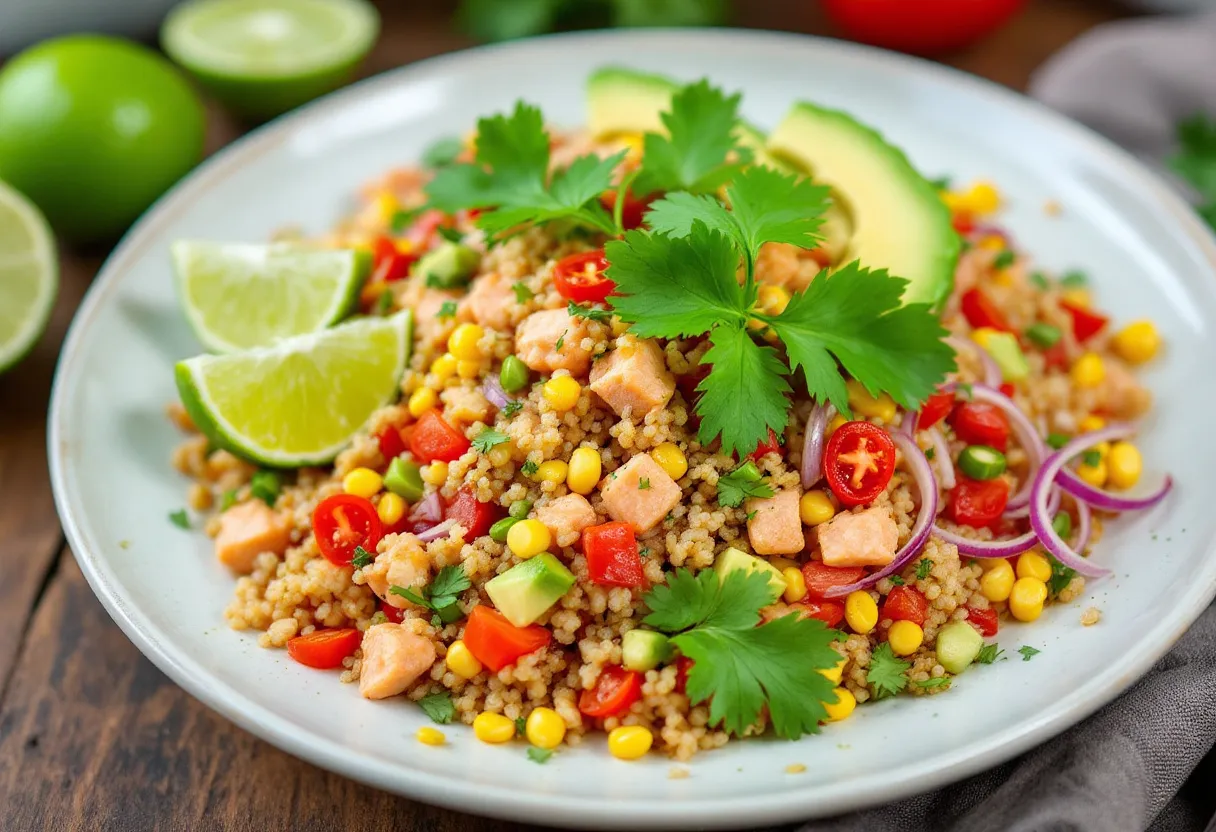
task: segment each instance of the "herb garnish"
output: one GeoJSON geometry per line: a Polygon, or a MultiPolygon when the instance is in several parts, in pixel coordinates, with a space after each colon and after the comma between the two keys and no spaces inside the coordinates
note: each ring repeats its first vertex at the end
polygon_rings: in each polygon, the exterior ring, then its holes
{"type": "Polygon", "coordinates": [[[449,724],[455,716],[456,708],[449,694],[441,692],[428,695],[419,700],[418,703],[424,712],[437,724],[449,724]]]}
{"type": "Polygon", "coordinates": [[[501,413],[504,417],[511,418],[523,408],[523,402],[519,400],[511,400],[501,409],[501,413]]]}
{"type": "Polygon", "coordinates": [[[1081,456],[1083,464],[1090,467],[1097,467],[1101,462],[1101,452],[1097,449],[1089,449],[1084,451],[1081,456]]]}
{"type": "Polygon", "coordinates": [[[876,701],[898,694],[909,684],[906,673],[912,664],[896,657],[888,643],[884,642],[873,651],[869,670],[866,676],[866,681],[871,687],[876,701]]]}
{"type": "Polygon", "coordinates": [[[453,318],[457,312],[457,303],[451,299],[442,303],[436,315],[437,319],[453,318]]]}
{"type": "Polygon", "coordinates": [[[1001,658],[1004,651],[995,643],[984,644],[976,655],[975,662],[982,664],[991,664],[999,658],[1001,658]]]}
{"type": "Polygon", "coordinates": [[[442,168],[453,164],[464,148],[462,140],[457,137],[446,137],[437,140],[425,149],[421,157],[421,161],[424,166],[432,168],[442,168]]]}
{"type": "Polygon", "coordinates": [[[517,304],[524,304],[536,295],[525,283],[518,281],[511,286],[515,296],[517,304]]]}
{"type": "Polygon", "coordinates": [[[273,507],[281,489],[281,480],[278,473],[266,470],[259,470],[252,475],[250,482],[251,493],[253,497],[263,500],[268,506],[273,507]]]}
{"type": "Polygon", "coordinates": [[[608,310],[591,307],[582,306],[569,300],[567,307],[568,314],[572,317],[581,317],[592,321],[603,322],[610,320],[613,314],[608,310]]]}
{"type": "Polygon", "coordinates": [[[1048,558],[1051,565],[1052,574],[1047,583],[1049,592],[1052,596],[1056,596],[1065,589],[1067,588],[1077,574],[1075,570],[1066,566],[1060,562],[1053,556],[1048,553],[1048,558]]]}
{"type": "Polygon", "coordinates": [[[177,527],[184,530],[189,530],[191,526],[188,514],[185,509],[180,509],[169,513],[168,518],[177,527]]]}
{"type": "Polygon", "coordinates": [[[358,570],[374,562],[375,556],[361,546],[356,546],[352,560],[350,564],[358,570]]]}
{"type": "Polygon", "coordinates": [[[413,603],[426,609],[432,610],[443,624],[451,624],[465,615],[458,605],[458,595],[471,587],[471,583],[460,566],[445,566],[439,572],[431,584],[421,589],[421,594],[413,588],[406,588],[394,585],[390,587],[389,592],[404,598],[413,603]]]}
{"type": "Polygon", "coordinates": [[[919,580],[923,580],[929,577],[929,575],[933,567],[933,562],[927,558],[923,558],[918,561],[916,568],[916,578],[919,580]]]}
{"type": "Polygon", "coordinates": [[[495,446],[508,442],[509,438],[506,434],[490,428],[484,428],[472,441],[472,446],[480,453],[487,453],[495,446]]]}
{"type": "Polygon", "coordinates": [[[897,574],[894,574],[889,576],[888,580],[894,585],[899,586],[905,585],[905,581],[903,577],[897,574]]]}
{"type": "Polygon", "coordinates": [[[1024,645],[1016,651],[1023,656],[1023,661],[1029,661],[1034,656],[1040,653],[1041,651],[1028,645],[1024,645]]]}
{"type": "Polygon", "coordinates": [[[377,317],[386,317],[391,310],[393,301],[393,292],[386,287],[376,298],[372,311],[373,315],[377,317]]]}
{"type": "Polygon", "coordinates": [[[1059,281],[1060,286],[1067,288],[1081,288],[1087,286],[1089,281],[1088,277],[1085,273],[1079,270],[1070,270],[1063,275],[1059,281]]]}
{"type": "Polygon", "coordinates": [[[521,473],[526,476],[530,476],[536,473],[539,467],[539,465],[534,461],[528,458],[521,468],[521,473]]]}
{"type": "Polygon", "coordinates": [[[747,497],[769,498],[773,496],[774,490],[763,479],[754,462],[748,461],[731,472],[720,477],[717,484],[718,503],[725,507],[739,507],[747,497]]]}
{"type": "Polygon", "coordinates": [[[647,478],[640,478],[638,484],[638,490],[649,490],[651,487],[650,480],[647,478]]]}
{"type": "Polygon", "coordinates": [[[1005,269],[1012,265],[1016,259],[1016,255],[1012,250],[1005,249],[998,253],[993,262],[994,267],[998,269],[1005,269]]]}
{"type": "Polygon", "coordinates": [[[1216,229],[1216,120],[1200,113],[1178,124],[1177,136],[1180,147],[1179,153],[1169,160],[1171,167],[1191,184],[1199,193],[1201,201],[1197,209],[1200,216],[1212,227],[1216,229]]]}
{"type": "Polygon", "coordinates": [[[227,489],[222,493],[219,510],[223,512],[232,507],[237,501],[237,489],[227,489]]]}
{"type": "Polygon", "coordinates": [[[945,686],[950,683],[950,677],[943,676],[941,677],[932,677],[928,679],[916,681],[912,683],[917,687],[924,689],[932,689],[945,686]]]}
{"type": "Polygon", "coordinates": [[[552,757],[555,752],[551,749],[545,749],[535,746],[529,746],[526,753],[527,758],[534,763],[543,764],[547,762],[552,757]]]}

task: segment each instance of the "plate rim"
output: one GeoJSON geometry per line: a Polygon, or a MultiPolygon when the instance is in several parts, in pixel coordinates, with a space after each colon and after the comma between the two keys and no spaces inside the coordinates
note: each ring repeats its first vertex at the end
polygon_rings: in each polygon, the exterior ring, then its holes
{"type": "Polygon", "coordinates": [[[571,827],[726,828],[802,820],[871,807],[944,786],[1004,762],[1081,722],[1136,683],[1178,640],[1216,596],[1216,541],[1209,541],[1205,569],[1168,617],[1161,618],[1122,663],[1109,665],[1037,718],[959,745],[908,774],[878,780],[866,774],[823,794],[806,789],[752,797],[728,796],[711,799],[623,802],[608,799],[519,792],[505,787],[469,783],[422,771],[387,767],[344,753],[341,745],[300,732],[294,723],[246,699],[237,687],[215,683],[195,657],[184,655],[121,593],[121,586],[104,561],[105,544],[88,536],[69,492],[70,457],[64,445],[64,411],[87,331],[133,261],[152,244],[160,226],[218,180],[249,165],[311,123],[325,123],[333,109],[375,97],[422,74],[441,72],[447,66],[546,48],[550,43],[605,42],[655,48],[665,43],[691,49],[743,41],[755,48],[807,49],[853,57],[892,72],[903,71],[933,85],[973,92],[1068,138],[1112,164],[1176,222],[1179,230],[1216,269],[1216,240],[1179,195],[1135,157],[1087,127],[1014,90],[954,68],[872,47],[798,33],[735,29],[567,32],[447,53],[387,70],[330,94],[242,136],[208,158],[159,198],[133,225],[106,259],[72,319],[55,371],[48,414],[47,447],[53,495],[69,546],[92,591],[121,630],[157,668],[207,707],[280,750],[335,773],[420,802],[492,817],[529,822],[538,817],[571,827]]]}

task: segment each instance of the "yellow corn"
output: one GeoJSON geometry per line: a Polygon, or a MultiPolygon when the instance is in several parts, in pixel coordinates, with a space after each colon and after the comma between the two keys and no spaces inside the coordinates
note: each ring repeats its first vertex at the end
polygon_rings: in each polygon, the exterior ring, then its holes
{"type": "Polygon", "coordinates": [[[511,526],[507,534],[507,544],[511,551],[520,558],[528,559],[547,550],[551,542],[551,534],[548,528],[538,520],[532,519],[524,519],[511,526]]]}
{"type": "Polygon", "coordinates": [[[888,423],[892,422],[896,415],[896,405],[893,399],[886,393],[882,393],[877,397],[871,396],[862,384],[853,379],[847,381],[848,401],[851,409],[860,415],[870,418],[876,418],[888,423]]]}
{"type": "Polygon", "coordinates": [[[786,603],[795,603],[803,599],[807,593],[804,575],[797,566],[784,568],[781,573],[786,583],[786,588],[783,596],[786,603]]]}
{"type": "Polygon", "coordinates": [[[539,465],[535,476],[539,480],[556,484],[563,482],[567,479],[568,465],[564,461],[558,460],[550,460],[539,465]]]}
{"type": "Polygon", "coordinates": [[[509,448],[505,445],[496,445],[487,453],[487,457],[493,466],[497,468],[503,467],[510,461],[511,453],[509,448]]]}
{"type": "Polygon", "coordinates": [[[767,314],[775,316],[781,314],[789,304],[791,297],[788,291],[781,287],[762,283],[758,291],[758,304],[760,309],[767,314]]]}
{"type": "Polygon", "coordinates": [[[1037,551],[1032,550],[1024,553],[1017,558],[1016,574],[1018,578],[1033,578],[1046,583],[1052,577],[1052,568],[1050,563],[1044,555],[1037,551]]]}
{"type": "Polygon", "coordinates": [[[634,131],[621,134],[618,139],[624,147],[627,153],[627,160],[635,164],[641,161],[644,147],[644,140],[643,135],[639,132],[634,131]]]}
{"type": "Polygon", "coordinates": [[[923,629],[914,622],[906,620],[897,620],[890,626],[888,633],[888,642],[894,655],[905,656],[913,654],[923,644],[924,634],[923,629]]]}
{"type": "Polygon", "coordinates": [[[427,483],[437,487],[442,485],[447,481],[449,467],[448,463],[436,461],[422,468],[421,473],[422,479],[427,483]]]}
{"type": "Polygon", "coordinates": [[[473,323],[462,323],[449,336],[447,344],[449,352],[459,360],[480,361],[485,355],[478,344],[486,333],[482,327],[473,323]]]}
{"type": "Polygon", "coordinates": [[[406,505],[402,497],[392,492],[385,492],[381,497],[377,505],[377,513],[382,523],[386,526],[395,526],[404,516],[406,505]]]}
{"type": "Polygon", "coordinates": [[[525,735],[532,744],[543,749],[552,749],[560,745],[566,733],[566,725],[558,713],[549,707],[538,707],[531,712],[525,723],[525,735]]]}
{"type": "Polygon", "coordinates": [[[839,685],[842,677],[843,669],[847,661],[846,657],[841,657],[837,663],[833,667],[825,669],[819,669],[818,672],[834,684],[839,685]]]}
{"type": "Polygon", "coordinates": [[[1140,320],[1127,325],[1112,338],[1112,347],[1119,356],[1130,363],[1137,364],[1145,362],[1155,357],[1160,348],[1161,337],[1152,321],[1140,320]]]}
{"type": "Polygon", "coordinates": [[[969,205],[965,194],[961,192],[945,190],[939,193],[940,198],[953,213],[964,213],[969,211],[969,205]]]}
{"type": "Polygon", "coordinates": [[[586,495],[594,490],[600,479],[602,471],[602,462],[599,452],[591,448],[577,448],[572,454],[568,466],[566,482],[570,490],[578,494],[586,495]]]}
{"type": "Polygon", "coordinates": [[[651,450],[651,456],[665,472],[674,480],[678,480],[687,472],[688,466],[686,455],[678,446],[670,442],[666,442],[651,450]]]}
{"type": "Polygon", "coordinates": [[[614,316],[612,319],[611,326],[613,337],[619,337],[625,334],[629,328],[629,323],[624,321],[618,317],[614,316]]]}
{"type": "Polygon", "coordinates": [[[376,495],[381,490],[383,483],[382,476],[370,468],[360,467],[354,469],[345,475],[342,482],[344,493],[368,499],[376,495]]]}
{"type": "Polygon", "coordinates": [[[1080,432],[1086,433],[1099,430],[1106,426],[1106,420],[1099,416],[1091,414],[1081,419],[1077,426],[1080,432]]]}
{"type": "Polygon", "coordinates": [[[577,403],[581,392],[581,387],[577,381],[569,376],[555,376],[544,383],[542,390],[543,396],[555,410],[564,411],[572,409],[577,403]]]}
{"type": "Polygon", "coordinates": [[[846,614],[846,621],[854,632],[860,634],[867,634],[876,626],[878,619],[878,608],[875,601],[868,592],[857,590],[848,595],[845,602],[846,614]]]}
{"type": "Polygon", "coordinates": [[[462,640],[457,640],[448,647],[445,662],[448,669],[458,676],[467,680],[473,678],[483,670],[482,664],[469,650],[462,640]]]}
{"type": "Polygon", "coordinates": [[[857,704],[855,696],[847,689],[843,687],[836,687],[833,692],[836,698],[836,702],[823,702],[829,720],[833,722],[844,720],[852,714],[857,704]]]}
{"type": "Polygon", "coordinates": [[[1138,482],[1142,472],[1142,458],[1138,449],[1134,444],[1124,441],[1118,441],[1111,447],[1106,462],[1108,469],[1108,482],[1113,488],[1124,489],[1130,488],[1138,482]]]}
{"type": "Polygon", "coordinates": [[[445,742],[445,735],[438,729],[428,726],[418,729],[416,736],[419,742],[429,746],[442,746],[445,742]]]}
{"type": "Polygon", "coordinates": [[[1024,622],[1030,622],[1035,620],[1041,615],[1048,592],[1045,582],[1036,578],[1028,577],[1018,578],[1014,584],[1008,601],[1010,613],[1018,620],[1024,622]]]}
{"type": "Polygon", "coordinates": [[[1095,388],[1105,380],[1105,366],[1100,356],[1092,352],[1087,352],[1078,358],[1071,370],[1071,379],[1081,388],[1095,388]]]}
{"type": "Polygon", "coordinates": [[[804,493],[799,502],[799,512],[801,521],[808,526],[817,526],[830,520],[835,514],[835,508],[831,500],[824,491],[816,489],[804,493]]]}
{"type": "Polygon", "coordinates": [[[395,239],[393,242],[395,248],[400,254],[408,256],[415,253],[415,247],[413,242],[408,239],[395,239]]]}
{"type": "Polygon", "coordinates": [[[1079,465],[1076,472],[1079,477],[1088,484],[1097,488],[1101,488],[1105,486],[1108,476],[1108,465],[1106,459],[1100,459],[1096,465],[1090,465],[1083,463],[1079,465]]]}
{"type": "Polygon", "coordinates": [[[501,744],[509,741],[516,735],[516,726],[514,721],[501,714],[486,712],[482,712],[474,719],[473,728],[475,736],[483,742],[490,744],[501,744]]]}
{"type": "Polygon", "coordinates": [[[829,437],[849,420],[842,415],[838,414],[829,421],[826,432],[826,437],[829,437]]]}
{"type": "Polygon", "coordinates": [[[1089,290],[1082,288],[1075,288],[1062,291],[1060,295],[1061,299],[1071,305],[1084,308],[1088,308],[1091,303],[1091,296],[1089,290]]]}
{"type": "Polygon", "coordinates": [[[451,353],[446,353],[435,359],[431,366],[431,373],[435,375],[441,384],[446,381],[456,374],[458,361],[451,353]]]}
{"type": "Polygon", "coordinates": [[[400,208],[400,204],[394,195],[387,191],[382,191],[375,196],[375,204],[377,213],[382,222],[388,223],[400,208]]]}
{"type": "Polygon", "coordinates": [[[646,755],[653,745],[653,733],[648,729],[641,726],[621,726],[614,729],[609,733],[608,742],[609,753],[615,758],[623,760],[633,760],[638,759],[646,755]]]}
{"type": "Polygon", "coordinates": [[[1001,602],[1008,599],[1015,581],[1015,572],[1007,559],[997,559],[994,565],[983,574],[980,580],[980,591],[990,602],[1001,602]]]}
{"type": "Polygon", "coordinates": [[[979,215],[984,215],[996,212],[1001,207],[1001,196],[998,190],[990,181],[979,181],[973,184],[965,196],[966,203],[970,211],[979,215]]]}
{"type": "Polygon", "coordinates": [[[469,360],[458,360],[456,365],[457,373],[460,378],[468,380],[477,378],[480,374],[482,367],[482,362],[479,360],[469,360]]]}
{"type": "Polygon", "coordinates": [[[1006,249],[1006,244],[1004,239],[998,235],[988,235],[980,240],[979,244],[979,248],[991,251],[1002,251],[1006,249]]]}
{"type": "Polygon", "coordinates": [[[407,407],[410,414],[416,418],[421,417],[425,413],[435,407],[438,401],[438,397],[434,390],[428,387],[422,387],[412,393],[408,401],[407,407]]]}

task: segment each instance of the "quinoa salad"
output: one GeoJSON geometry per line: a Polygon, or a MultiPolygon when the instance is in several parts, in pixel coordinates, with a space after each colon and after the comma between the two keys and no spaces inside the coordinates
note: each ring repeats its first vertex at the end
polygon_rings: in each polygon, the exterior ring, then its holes
{"type": "Polygon", "coordinates": [[[559,131],[523,101],[363,187],[352,215],[322,236],[285,231],[267,245],[183,242],[173,251],[187,316],[210,352],[177,366],[182,401],[169,414],[186,435],[172,463],[193,482],[176,524],[203,529],[236,583],[225,621],[371,700],[417,704],[435,724],[416,733],[427,746],[453,741],[462,722],[479,742],[514,743],[537,764],[581,741],[600,742],[619,760],[661,753],[680,760],[753,734],[795,739],[864,713],[858,706],[892,697],[948,694],[957,675],[1036,653],[1017,626],[1060,604],[1091,626],[1102,614],[1084,601],[1087,583],[1107,576],[1098,547],[1105,521],[1165,499],[1170,478],[1143,472],[1135,424],[1153,404],[1134,372],[1163,349],[1152,322],[1108,320],[1085,273],[1042,270],[1001,225],[998,186],[927,180],[888,139],[848,114],[800,101],[769,135],[739,117],[741,98],[702,80],[692,84],[610,67],[588,80],[588,125],[559,131]]]}

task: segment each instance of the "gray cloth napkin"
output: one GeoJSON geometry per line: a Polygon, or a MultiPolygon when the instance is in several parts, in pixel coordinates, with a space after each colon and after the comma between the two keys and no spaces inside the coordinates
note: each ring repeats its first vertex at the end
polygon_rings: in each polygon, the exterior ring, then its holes
{"type": "MultiPolygon", "coordinates": [[[[801,825],[799,832],[1091,832],[1186,832],[1204,829],[1216,808],[1216,753],[1210,753],[1216,744],[1216,609],[1210,607],[1163,660],[1125,694],[1074,728],[1011,762],[948,787],[871,810],[801,825]]],[[[1203,17],[1142,19],[1101,26],[1070,45],[1042,69],[1031,85],[1032,95],[1124,145],[1160,172],[1167,172],[1162,160],[1173,152],[1175,123],[1199,110],[1216,114],[1216,14],[1203,17]]]]}

